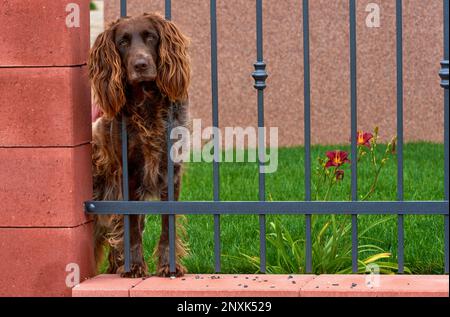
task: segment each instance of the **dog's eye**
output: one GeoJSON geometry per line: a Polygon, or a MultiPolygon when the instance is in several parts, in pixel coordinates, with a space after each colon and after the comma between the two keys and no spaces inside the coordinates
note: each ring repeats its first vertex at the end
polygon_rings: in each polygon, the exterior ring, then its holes
{"type": "Polygon", "coordinates": [[[148,34],[146,39],[148,43],[149,42],[153,43],[157,41],[157,39],[156,35],[152,34],[148,34]]]}
{"type": "Polygon", "coordinates": [[[119,42],[119,46],[123,47],[128,45],[129,43],[128,39],[121,39],[119,42]]]}

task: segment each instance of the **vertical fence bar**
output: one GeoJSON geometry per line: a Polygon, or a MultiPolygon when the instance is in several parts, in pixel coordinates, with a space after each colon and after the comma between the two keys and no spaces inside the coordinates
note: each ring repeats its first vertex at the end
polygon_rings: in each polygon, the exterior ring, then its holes
{"type": "MultiPolygon", "coordinates": [[[[259,201],[265,201],[265,175],[264,171],[265,151],[265,137],[263,128],[264,126],[264,94],[262,89],[258,89],[258,129],[259,127],[258,136],[259,178],[259,201]]],[[[263,9],[262,0],[257,0],[257,47],[258,54],[257,62],[263,62],[263,9]]],[[[265,215],[260,215],[259,219],[260,225],[260,271],[265,274],[266,271],[266,230],[265,215]]]]}
{"type": "MultiPolygon", "coordinates": [[[[309,28],[309,0],[303,0],[303,31],[304,73],[304,127],[305,149],[305,180],[305,201],[311,201],[311,160],[310,147],[311,143],[310,140],[311,130],[310,107],[310,73],[309,28]]],[[[312,273],[312,250],[311,227],[311,214],[305,214],[306,234],[306,261],[305,265],[306,273],[312,273]]]]}
{"type": "MultiPolygon", "coordinates": [[[[211,78],[212,100],[212,119],[214,130],[214,150],[213,173],[213,177],[214,185],[213,189],[214,193],[214,201],[220,201],[219,162],[220,152],[218,131],[217,131],[219,122],[218,109],[218,77],[217,54],[217,19],[216,0],[210,0],[211,47],[211,78]]],[[[214,237],[215,271],[217,273],[221,271],[221,261],[220,254],[221,250],[220,245],[220,214],[214,214],[214,237]]]]}
{"type": "Polygon", "coordinates": [[[127,16],[127,1],[125,0],[121,0],[120,3],[120,16],[123,17],[127,16]]]}
{"type": "MultiPolygon", "coordinates": [[[[122,168],[123,172],[122,179],[122,197],[124,201],[129,201],[128,162],[128,144],[127,125],[127,121],[126,116],[122,113],[121,124],[122,162],[122,168]]],[[[130,241],[130,215],[124,215],[124,266],[125,272],[130,272],[130,260],[131,256],[130,241]]],[[[121,17],[125,17],[127,14],[127,0],[120,0],[120,13],[121,17]]]]}
{"type": "MultiPolygon", "coordinates": [[[[441,84],[444,89],[444,155],[445,159],[444,176],[444,194],[445,200],[449,201],[449,114],[449,43],[449,0],[444,0],[443,6],[444,18],[444,59],[441,63],[442,67],[440,74],[442,78],[441,84]]],[[[448,215],[444,215],[444,270],[447,275],[449,272],[449,222],[448,215]]]]}
{"type": "MultiPolygon", "coordinates": [[[[403,36],[402,13],[402,0],[396,0],[396,51],[397,55],[396,59],[397,77],[397,146],[397,200],[402,201],[403,199],[403,36]]],[[[400,274],[404,273],[404,219],[403,215],[399,214],[398,217],[397,231],[398,241],[398,273],[400,274]]]]}
{"type": "Polygon", "coordinates": [[[170,21],[172,18],[172,17],[171,0],[165,0],[165,19],[170,21]]]}
{"type": "MultiPolygon", "coordinates": [[[[168,201],[174,201],[174,165],[171,154],[173,142],[170,136],[173,127],[172,106],[171,104],[170,106],[167,131],[167,135],[168,173],[168,201]]],[[[170,214],[169,217],[169,265],[170,273],[172,274],[176,273],[176,250],[175,239],[176,233],[175,218],[175,214],[170,214]]],[[[171,20],[171,0],[165,0],[165,16],[166,20],[171,20]]]]}
{"type": "MultiPolygon", "coordinates": [[[[128,150],[127,121],[126,116],[122,114],[121,130],[122,144],[122,152],[123,174],[122,178],[123,182],[123,200],[128,202],[129,198],[128,165],[127,148],[128,150]]],[[[124,215],[124,246],[125,260],[124,264],[125,268],[125,272],[130,272],[130,260],[131,256],[130,243],[130,215],[124,215]]]]}
{"type": "MultiPolygon", "coordinates": [[[[350,24],[350,76],[351,86],[350,90],[351,96],[351,159],[352,157],[351,168],[352,173],[351,182],[351,190],[352,200],[354,201],[358,200],[357,193],[357,146],[356,142],[357,130],[357,77],[356,34],[356,5],[355,0],[350,0],[349,6],[350,24]]],[[[358,273],[358,229],[357,214],[352,214],[352,273],[358,273]]]]}
{"type": "MultiPolygon", "coordinates": [[[[265,201],[265,176],[264,172],[265,150],[264,121],[264,90],[266,86],[265,81],[267,77],[267,74],[265,70],[266,66],[263,59],[263,7],[262,0],[256,0],[256,8],[257,58],[257,62],[254,64],[255,70],[252,75],[255,80],[254,86],[258,91],[258,96],[257,100],[258,108],[258,154],[259,176],[259,201],[265,201]]],[[[265,274],[266,268],[266,228],[265,215],[261,214],[259,217],[260,237],[260,271],[265,274]]]]}

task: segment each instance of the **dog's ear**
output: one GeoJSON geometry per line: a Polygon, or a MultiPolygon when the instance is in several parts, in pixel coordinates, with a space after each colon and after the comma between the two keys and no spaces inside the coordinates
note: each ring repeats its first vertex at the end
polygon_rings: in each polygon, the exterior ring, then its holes
{"type": "Polygon", "coordinates": [[[122,68],[122,64],[120,55],[116,48],[114,40],[114,28],[117,24],[119,20],[109,26],[104,32],[99,35],[90,51],[88,62],[89,75],[91,80],[97,104],[107,118],[112,118],[118,114],[124,105],[126,100],[124,82],[124,74],[122,68]]]}
{"type": "Polygon", "coordinates": [[[155,14],[146,14],[158,28],[160,38],[159,49],[158,74],[156,80],[160,91],[164,94],[173,102],[186,100],[188,97],[188,89],[190,82],[190,62],[188,52],[189,39],[184,35],[174,23],[166,20],[160,16],[155,14]]]}

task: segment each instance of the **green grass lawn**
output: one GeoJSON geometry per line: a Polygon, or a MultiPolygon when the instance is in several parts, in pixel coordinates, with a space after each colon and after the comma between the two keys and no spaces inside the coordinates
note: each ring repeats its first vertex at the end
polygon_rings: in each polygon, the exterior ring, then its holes
{"type": "MultiPolygon", "coordinates": [[[[404,200],[442,200],[444,189],[444,150],[442,144],[420,143],[412,143],[404,145],[404,200]]],[[[405,264],[414,274],[432,274],[443,273],[444,257],[444,235],[443,216],[412,216],[405,216],[405,264]]],[[[253,215],[237,216],[223,215],[221,221],[222,273],[255,273],[255,267],[245,260],[242,254],[258,256],[259,252],[259,234],[258,217],[253,215]]],[[[266,175],[266,196],[274,201],[293,200],[303,201],[304,197],[304,151],[302,147],[279,149],[278,172],[266,175]]],[[[188,215],[186,224],[190,254],[184,262],[190,273],[214,273],[214,264],[213,215],[188,215]]],[[[220,163],[220,200],[258,200],[258,176],[256,163],[220,163]]],[[[181,201],[212,200],[213,194],[212,163],[188,163],[184,174],[181,201]]],[[[387,222],[371,230],[368,235],[377,242],[370,241],[392,254],[391,262],[396,262],[397,244],[397,223],[395,217],[387,222]]],[[[397,159],[393,156],[381,173],[377,191],[369,200],[396,200],[397,159]]],[[[155,266],[152,254],[160,233],[160,223],[159,216],[147,216],[144,242],[145,256],[149,264],[150,271],[154,271],[155,266]]],[[[283,225],[287,227],[291,235],[299,239],[304,239],[305,221],[303,214],[298,216],[280,216],[283,225]]],[[[358,165],[358,185],[360,194],[366,193],[370,185],[368,180],[373,173],[370,165],[362,162],[358,165]]],[[[350,193],[350,166],[345,169],[344,181],[334,191],[331,200],[348,200],[350,193]]],[[[349,146],[316,146],[312,148],[313,170],[317,163],[316,157],[325,155],[326,150],[340,149],[350,151],[349,146]]],[[[360,230],[382,217],[388,217],[382,215],[358,216],[360,230]]],[[[268,243],[267,248],[267,260],[269,265],[275,261],[276,251],[268,243]]],[[[324,222],[331,216],[316,216],[317,222],[324,222]]],[[[275,215],[266,217],[268,223],[274,220],[275,215]]],[[[350,216],[342,216],[345,220],[350,222],[350,216]]]]}

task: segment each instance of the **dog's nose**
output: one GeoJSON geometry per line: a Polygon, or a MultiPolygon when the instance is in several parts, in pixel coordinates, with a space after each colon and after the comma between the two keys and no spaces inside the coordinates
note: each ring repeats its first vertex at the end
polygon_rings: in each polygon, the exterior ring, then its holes
{"type": "Polygon", "coordinates": [[[148,67],[149,66],[148,62],[144,59],[141,58],[136,61],[134,65],[135,70],[139,72],[145,71],[148,67]]]}

